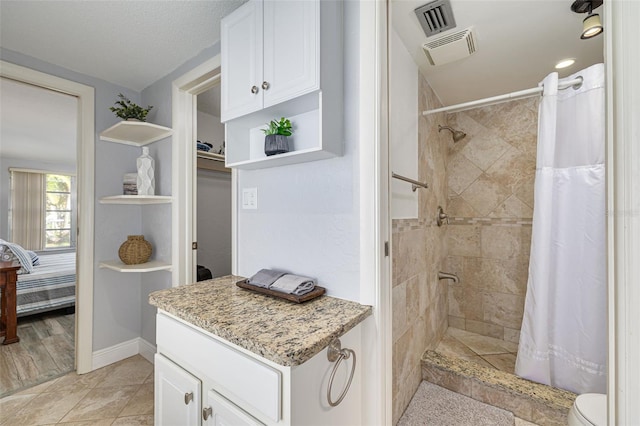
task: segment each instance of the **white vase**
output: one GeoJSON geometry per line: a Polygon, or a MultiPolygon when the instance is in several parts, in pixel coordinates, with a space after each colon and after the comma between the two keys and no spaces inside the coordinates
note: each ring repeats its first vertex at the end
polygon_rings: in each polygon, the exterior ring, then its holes
{"type": "Polygon", "coordinates": [[[137,191],[138,195],[155,195],[154,159],[149,154],[149,147],[142,147],[142,155],[137,158],[137,191]]]}

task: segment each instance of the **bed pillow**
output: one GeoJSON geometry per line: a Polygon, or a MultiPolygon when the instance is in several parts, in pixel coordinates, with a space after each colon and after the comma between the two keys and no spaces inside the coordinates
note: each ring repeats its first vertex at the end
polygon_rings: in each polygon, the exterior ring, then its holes
{"type": "Polygon", "coordinates": [[[18,274],[29,273],[33,272],[33,267],[32,260],[30,256],[25,249],[20,246],[16,244],[5,241],[0,238],[0,258],[4,261],[11,261],[16,260],[20,263],[21,269],[17,271],[18,274]]]}
{"type": "Polygon", "coordinates": [[[32,266],[39,266],[40,264],[40,260],[38,254],[35,252],[30,250],[26,250],[29,255],[31,259],[32,266]]]}

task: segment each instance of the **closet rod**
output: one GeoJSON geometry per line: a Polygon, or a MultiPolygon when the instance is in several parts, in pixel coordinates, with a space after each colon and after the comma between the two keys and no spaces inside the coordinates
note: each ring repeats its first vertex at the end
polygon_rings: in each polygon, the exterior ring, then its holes
{"type": "MultiPolygon", "coordinates": [[[[539,87],[513,92],[506,94],[482,99],[435,109],[425,111],[421,113],[424,116],[441,112],[456,112],[480,106],[485,106],[502,102],[530,97],[534,96],[543,92],[543,86],[539,86],[539,87]]],[[[563,82],[559,82],[557,87],[561,90],[571,87],[577,89],[581,86],[583,81],[582,77],[576,77],[578,78],[563,82]]]]}

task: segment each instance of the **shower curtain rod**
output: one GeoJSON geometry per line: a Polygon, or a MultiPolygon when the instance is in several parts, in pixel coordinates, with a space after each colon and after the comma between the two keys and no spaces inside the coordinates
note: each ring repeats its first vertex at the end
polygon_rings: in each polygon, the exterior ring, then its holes
{"type": "MultiPolygon", "coordinates": [[[[539,87],[513,92],[506,94],[482,99],[435,109],[425,111],[421,113],[424,116],[441,112],[456,112],[480,106],[486,106],[512,100],[521,99],[534,96],[543,92],[544,88],[543,86],[539,86],[539,87]]],[[[581,76],[565,82],[559,82],[558,87],[561,90],[571,87],[575,89],[579,88],[583,80],[581,76]]]]}

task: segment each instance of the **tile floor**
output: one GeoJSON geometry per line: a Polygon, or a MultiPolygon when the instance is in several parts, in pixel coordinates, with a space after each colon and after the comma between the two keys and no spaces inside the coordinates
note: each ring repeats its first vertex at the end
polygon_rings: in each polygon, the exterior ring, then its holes
{"type": "Polygon", "coordinates": [[[512,374],[514,373],[515,364],[518,346],[517,344],[494,338],[450,327],[436,349],[436,352],[446,355],[468,360],[480,365],[497,369],[512,374]]]}
{"type": "Polygon", "coordinates": [[[0,399],[0,425],[5,426],[49,425],[58,424],[103,426],[110,425],[153,425],[154,400],[153,396],[154,382],[153,365],[141,356],[137,355],[127,359],[84,375],[78,375],[73,372],[58,378],[0,399]]]}

